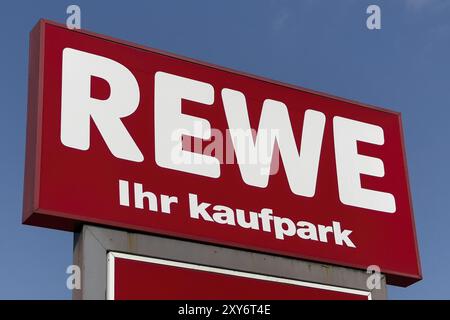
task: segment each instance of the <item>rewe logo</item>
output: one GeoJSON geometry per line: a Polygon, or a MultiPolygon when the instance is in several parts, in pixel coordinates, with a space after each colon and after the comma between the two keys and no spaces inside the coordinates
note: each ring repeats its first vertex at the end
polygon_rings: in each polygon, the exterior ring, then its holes
{"type": "MultiPolygon", "coordinates": [[[[199,107],[214,108],[215,91],[219,89],[224,109],[216,111],[225,113],[243,183],[263,189],[268,186],[270,172],[264,169],[265,159],[273,159],[277,144],[292,194],[314,198],[325,126],[332,124],[339,197],[340,201],[346,205],[389,213],[396,212],[396,201],[392,194],[362,187],[360,174],[383,178],[385,173],[384,164],[381,159],[358,153],[357,146],[358,141],[378,145],[384,145],[384,132],[380,126],[337,116],[330,119],[312,106],[305,111],[299,149],[296,143],[287,106],[283,102],[267,98],[263,103],[257,131],[252,135],[246,135],[245,144],[239,142],[243,132],[251,132],[245,90],[239,91],[228,88],[214,88],[211,84],[161,71],[147,75],[154,78],[154,94],[154,121],[155,161],[161,167],[213,178],[221,177],[221,166],[219,160],[214,156],[183,150],[182,135],[188,135],[201,139],[211,139],[211,126],[207,119],[193,116],[182,112],[182,100],[197,102],[199,107]],[[248,155],[257,160],[253,164],[244,161],[248,155]],[[174,154],[182,155],[174,162],[174,154]],[[194,130],[200,123],[202,130],[194,130]]],[[[88,150],[90,146],[90,125],[92,119],[110,151],[117,158],[135,162],[144,162],[143,153],[121,120],[134,114],[140,103],[140,92],[138,82],[132,72],[122,64],[108,58],[69,48],[63,50],[62,83],[61,141],[65,146],[81,150],[88,150]],[[91,77],[97,77],[106,81],[110,88],[110,96],[103,100],[91,97],[91,77]]]]}

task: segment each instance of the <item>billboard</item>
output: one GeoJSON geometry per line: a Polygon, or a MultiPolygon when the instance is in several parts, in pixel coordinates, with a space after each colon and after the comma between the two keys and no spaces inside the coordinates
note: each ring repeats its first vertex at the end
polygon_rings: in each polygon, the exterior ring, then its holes
{"type": "MultiPolygon", "coordinates": [[[[121,253],[117,252],[109,252],[107,259],[107,300],[114,300],[265,300],[372,300],[371,292],[290,279],[188,263],[121,253]]],[[[249,305],[247,312],[256,312],[249,305]]],[[[221,312],[226,314],[227,310],[219,310],[213,312],[221,312]]],[[[188,314],[187,308],[184,312],[188,314]]]]}
{"type": "Polygon", "coordinates": [[[62,25],[41,20],[30,35],[29,95],[23,223],[27,224],[73,231],[85,222],[235,247],[362,269],[378,264],[390,284],[406,286],[420,279],[421,275],[409,188],[400,114],[235,71],[84,31],[69,30],[62,25]]]}

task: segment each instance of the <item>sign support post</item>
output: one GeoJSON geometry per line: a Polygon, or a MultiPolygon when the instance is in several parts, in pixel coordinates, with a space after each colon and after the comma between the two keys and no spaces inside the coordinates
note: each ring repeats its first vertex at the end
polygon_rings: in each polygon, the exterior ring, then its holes
{"type": "MultiPolygon", "coordinates": [[[[366,284],[368,275],[365,271],[343,267],[254,252],[176,239],[119,230],[89,225],[84,225],[81,231],[74,236],[74,264],[81,267],[81,290],[73,290],[73,299],[106,299],[108,290],[108,266],[107,255],[111,252],[117,252],[140,256],[198,265],[221,269],[230,270],[277,278],[294,280],[300,282],[311,283],[315,286],[322,285],[333,290],[341,290],[358,293],[360,298],[376,300],[386,299],[387,295],[385,276],[381,275],[380,289],[369,290],[366,284]]],[[[333,295],[329,298],[339,298],[340,291],[337,296],[333,295]]],[[[279,299],[285,299],[281,295],[279,299]]]]}

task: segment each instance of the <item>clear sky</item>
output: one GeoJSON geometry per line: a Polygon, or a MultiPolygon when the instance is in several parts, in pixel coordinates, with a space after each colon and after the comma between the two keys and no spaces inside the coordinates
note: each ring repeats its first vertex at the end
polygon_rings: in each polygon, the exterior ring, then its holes
{"type": "Polygon", "coordinates": [[[450,298],[450,252],[449,248],[450,194],[446,181],[450,181],[449,159],[450,115],[450,1],[446,0],[262,0],[98,1],[16,1],[3,2],[0,11],[0,32],[2,43],[0,54],[1,71],[0,80],[1,105],[0,130],[0,298],[70,299],[71,293],[65,286],[66,268],[72,261],[72,233],[21,225],[27,91],[28,33],[40,17],[65,23],[67,5],[74,3],[81,7],[82,28],[246,72],[402,112],[412,192],[424,280],[406,289],[389,286],[388,295],[391,299],[450,298]],[[381,30],[367,30],[366,25],[366,9],[372,3],[381,7],[381,30]]]}

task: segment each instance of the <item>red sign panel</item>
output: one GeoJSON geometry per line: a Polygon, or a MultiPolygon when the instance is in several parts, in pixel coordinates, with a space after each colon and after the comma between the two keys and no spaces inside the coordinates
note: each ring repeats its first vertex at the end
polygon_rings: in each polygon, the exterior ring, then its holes
{"type": "Polygon", "coordinates": [[[94,223],[214,243],[364,269],[371,265],[379,266],[391,284],[408,285],[421,278],[405,159],[400,114],[221,68],[83,31],[74,31],[53,23],[41,21],[31,34],[29,100],[24,216],[24,223],[73,231],[82,223],[94,223]]]}
{"type": "Polygon", "coordinates": [[[179,262],[111,252],[108,256],[108,269],[107,298],[111,300],[258,300],[371,300],[371,291],[364,291],[301,281],[232,270],[179,262]]]}

